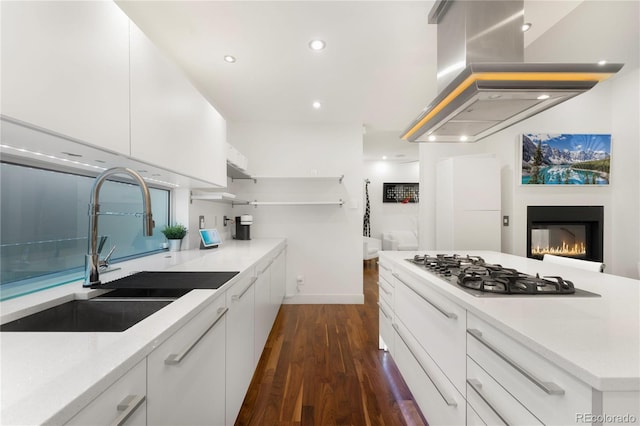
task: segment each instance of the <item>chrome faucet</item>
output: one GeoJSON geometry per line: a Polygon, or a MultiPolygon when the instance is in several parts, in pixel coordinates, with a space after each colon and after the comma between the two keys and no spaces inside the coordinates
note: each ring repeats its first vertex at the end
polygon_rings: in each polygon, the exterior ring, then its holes
{"type": "MultiPolygon", "coordinates": [[[[83,287],[91,287],[89,286],[100,284],[99,275],[99,268],[102,263],[99,258],[98,243],[98,215],[100,215],[99,200],[99,195],[100,189],[104,181],[109,177],[116,174],[122,174],[129,175],[137,181],[140,187],[143,199],[143,213],[135,215],[143,215],[143,236],[151,236],[153,233],[153,222],[151,208],[151,201],[149,189],[142,177],[136,172],[128,168],[120,167],[116,167],[103,171],[95,180],[90,194],[89,213],[89,228],[88,251],[85,257],[85,275],[83,287]]],[[[110,257],[114,249],[108,256],[110,257]]]]}

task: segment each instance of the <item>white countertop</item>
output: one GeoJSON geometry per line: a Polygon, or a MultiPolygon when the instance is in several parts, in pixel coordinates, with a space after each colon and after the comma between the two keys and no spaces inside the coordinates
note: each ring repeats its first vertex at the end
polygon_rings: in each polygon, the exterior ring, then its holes
{"type": "MultiPolygon", "coordinates": [[[[63,423],[102,392],[119,377],[134,366],[202,309],[234,285],[242,274],[267,255],[275,255],[285,244],[285,239],[259,239],[247,241],[228,241],[216,249],[166,252],[116,264],[123,269],[101,275],[101,281],[107,282],[138,271],[172,270],[177,271],[237,271],[241,272],[218,290],[194,290],[125,331],[117,333],[15,332],[0,332],[0,370],[1,401],[0,424],[20,424],[63,423]]],[[[0,303],[1,322],[5,323],[30,313],[76,298],[81,299],[100,291],[84,289],[79,281],[0,303]]]]}
{"type": "MultiPolygon", "coordinates": [[[[574,268],[496,252],[474,251],[459,254],[479,255],[486,261],[534,275],[539,272],[540,276],[558,275],[574,283],[574,287],[600,294],[598,298],[563,296],[536,296],[476,297],[440,278],[420,267],[404,260],[425,252],[399,252],[385,251],[380,253],[380,261],[387,264],[394,262],[393,268],[402,270],[432,283],[432,287],[476,315],[599,391],[640,391],[640,281],[612,275],[586,271],[574,268]]],[[[426,252],[433,255],[437,252],[426,252]]]]}

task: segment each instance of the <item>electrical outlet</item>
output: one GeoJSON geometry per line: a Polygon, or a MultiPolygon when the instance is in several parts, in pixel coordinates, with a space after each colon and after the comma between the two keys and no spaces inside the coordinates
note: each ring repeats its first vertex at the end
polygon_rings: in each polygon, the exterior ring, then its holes
{"type": "Polygon", "coordinates": [[[205,227],[205,219],[204,215],[200,215],[199,218],[199,229],[204,229],[205,227]]]}

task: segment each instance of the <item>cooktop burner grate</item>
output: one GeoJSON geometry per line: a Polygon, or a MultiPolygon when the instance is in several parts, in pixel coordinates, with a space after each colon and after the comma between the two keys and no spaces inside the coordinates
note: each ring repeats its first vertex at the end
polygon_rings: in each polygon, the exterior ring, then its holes
{"type": "MultiPolygon", "coordinates": [[[[489,264],[479,256],[459,255],[448,255],[440,254],[433,256],[426,255],[417,255],[408,261],[425,268],[429,271],[446,279],[451,283],[469,290],[476,295],[490,294],[501,295],[566,295],[575,294],[576,290],[572,282],[559,276],[547,276],[541,277],[537,274],[533,276],[510,268],[506,268],[498,264],[489,264]]],[[[581,295],[598,295],[580,290],[581,295]]]]}

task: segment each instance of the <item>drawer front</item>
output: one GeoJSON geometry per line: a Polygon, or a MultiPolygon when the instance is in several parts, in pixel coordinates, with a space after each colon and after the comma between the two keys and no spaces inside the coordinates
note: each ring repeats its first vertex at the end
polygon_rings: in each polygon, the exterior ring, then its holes
{"type": "Polygon", "coordinates": [[[500,331],[469,313],[468,318],[467,345],[468,356],[472,359],[531,412],[544,423],[561,425],[576,424],[576,413],[585,413],[592,412],[592,391],[590,387],[500,331]]]}
{"type": "Polygon", "coordinates": [[[429,284],[400,274],[396,274],[397,282],[395,290],[396,305],[395,315],[405,326],[448,377],[460,392],[464,394],[466,387],[465,383],[466,345],[465,335],[466,329],[466,310],[460,307],[435,291],[429,288],[429,284]]]}
{"type": "Polygon", "coordinates": [[[383,301],[379,301],[379,334],[380,340],[379,345],[379,349],[386,349],[393,357],[394,351],[394,331],[392,326],[393,322],[393,310],[383,301]]]}
{"type": "Polygon", "coordinates": [[[387,280],[387,282],[393,285],[392,267],[391,264],[381,260],[379,260],[378,265],[379,277],[387,280]]]}
{"type": "Polygon", "coordinates": [[[502,424],[513,425],[541,425],[542,423],[519,402],[470,358],[467,358],[467,402],[475,411],[485,424],[492,425],[498,425],[502,424]]]}
{"type": "Polygon", "coordinates": [[[395,306],[394,305],[393,297],[394,293],[394,288],[392,284],[387,281],[384,277],[380,276],[378,281],[379,293],[379,300],[383,300],[391,307],[395,306]]]}
{"type": "Polygon", "coordinates": [[[76,425],[121,424],[129,426],[147,425],[147,413],[146,366],[146,359],[141,361],[72,418],[66,425],[76,425]]]}
{"type": "Polygon", "coordinates": [[[464,397],[459,393],[429,356],[425,352],[402,324],[396,324],[394,328],[395,334],[395,349],[394,360],[421,411],[429,424],[436,425],[461,425],[465,424],[466,405],[464,397]]]}
{"type": "Polygon", "coordinates": [[[484,420],[480,418],[480,417],[471,406],[467,403],[466,410],[466,426],[486,426],[487,424],[484,420]]]}

